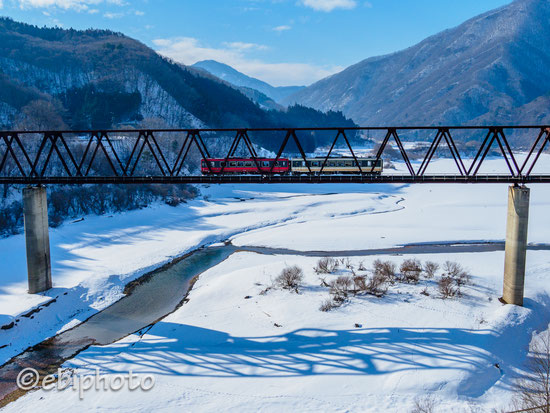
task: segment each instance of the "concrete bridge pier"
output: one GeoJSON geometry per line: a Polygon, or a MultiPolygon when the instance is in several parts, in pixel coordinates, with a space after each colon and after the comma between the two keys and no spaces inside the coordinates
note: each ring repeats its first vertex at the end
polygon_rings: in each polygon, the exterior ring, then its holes
{"type": "Polygon", "coordinates": [[[524,186],[513,185],[509,187],[508,206],[507,227],[505,250],[504,284],[502,302],[523,307],[527,241],[530,189],[524,186]]]}
{"type": "Polygon", "coordinates": [[[29,293],[33,294],[52,289],[50,250],[48,226],[47,196],[45,187],[28,187],[23,190],[24,225],[26,245],[29,293]]]}

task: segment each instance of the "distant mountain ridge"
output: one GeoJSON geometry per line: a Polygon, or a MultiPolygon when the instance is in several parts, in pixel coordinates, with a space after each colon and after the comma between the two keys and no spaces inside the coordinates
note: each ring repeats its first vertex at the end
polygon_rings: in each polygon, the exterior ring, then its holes
{"type": "Polygon", "coordinates": [[[503,123],[550,123],[550,77],[547,72],[550,64],[550,2],[546,0],[517,0],[510,4],[471,19],[459,26],[432,36],[414,46],[393,54],[366,59],[336,74],[321,80],[285,99],[286,104],[299,103],[316,109],[341,111],[361,125],[414,125],[503,123]]]}
{"type": "Polygon", "coordinates": [[[232,84],[239,87],[244,87],[256,90],[262,93],[276,102],[280,103],[287,97],[294,93],[295,93],[304,88],[304,86],[275,87],[263,81],[246,75],[240,72],[228,65],[212,60],[206,60],[195,63],[192,67],[203,69],[215,76],[232,84]]]}

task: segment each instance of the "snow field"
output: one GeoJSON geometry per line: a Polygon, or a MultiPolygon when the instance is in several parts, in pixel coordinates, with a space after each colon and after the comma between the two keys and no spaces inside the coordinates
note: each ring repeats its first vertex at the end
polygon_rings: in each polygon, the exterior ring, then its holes
{"type": "MultiPolygon", "coordinates": [[[[189,302],[151,328],[104,347],[93,346],[65,365],[87,375],[98,365],[105,374],[130,371],[154,374],[157,380],[152,392],[89,393],[81,405],[74,393],[36,391],[7,406],[6,411],[34,411],[37,406],[58,410],[122,411],[225,410],[256,411],[408,411],[419,394],[434,395],[440,411],[469,411],[471,406],[483,411],[508,404],[512,379],[522,367],[531,335],[547,328],[550,321],[549,260],[547,251],[528,251],[525,308],[502,306],[497,300],[501,293],[504,253],[418,254],[415,258],[440,262],[455,260],[472,271],[474,284],[464,289],[464,297],[448,300],[438,298],[434,281],[423,281],[419,286],[397,285],[384,297],[353,297],[344,306],[325,314],[318,307],[329,295],[312,269],[318,259],[300,256],[270,256],[241,252],[201,275],[189,297],[189,302]],[[300,294],[277,290],[259,295],[285,266],[297,264],[304,269],[305,282],[300,294]],[[430,297],[419,293],[427,285],[430,297]]],[[[0,360],[5,360],[61,330],[77,324],[121,297],[124,284],[196,247],[231,239],[233,244],[287,248],[298,251],[340,251],[392,247],[411,243],[503,241],[505,236],[507,185],[238,185],[202,187],[203,198],[175,208],[162,205],[112,216],[92,217],[51,230],[54,289],[42,295],[27,295],[24,237],[16,236],[0,240],[0,326],[15,321],[15,326],[0,333],[0,360]],[[22,315],[53,299],[57,301],[26,317],[22,315]]],[[[550,194],[545,185],[531,185],[530,243],[548,243],[550,194]]],[[[400,264],[408,256],[349,257],[356,264],[362,259],[368,268],[375,258],[388,259],[400,264]]],[[[449,160],[437,160],[435,164],[443,172],[449,160]]]]}
{"type": "MultiPolygon", "coordinates": [[[[423,280],[417,285],[395,284],[385,297],[353,296],[342,307],[327,313],[319,311],[319,305],[328,295],[328,288],[320,286],[319,276],[312,270],[318,259],[298,256],[268,256],[247,252],[235,253],[224,262],[201,275],[184,306],[148,330],[105,347],[92,347],[65,365],[82,374],[92,374],[97,366],[105,374],[128,372],[156,375],[156,386],[151,392],[88,393],[85,399],[86,409],[100,411],[125,406],[142,412],[154,406],[161,411],[185,410],[203,412],[215,410],[271,411],[294,409],[301,411],[408,411],[419,394],[431,394],[437,401],[440,411],[465,411],[474,406],[482,411],[505,405],[510,397],[509,386],[525,357],[531,331],[543,330],[550,320],[548,295],[539,293],[548,269],[547,252],[529,252],[530,285],[526,308],[503,306],[496,298],[500,292],[503,252],[460,254],[417,254],[414,258],[442,263],[450,259],[474,270],[472,284],[463,288],[463,297],[443,300],[439,296],[434,280],[423,280]],[[276,288],[262,294],[284,267],[298,264],[304,271],[304,282],[299,294],[276,288]],[[430,294],[429,298],[419,293],[426,285],[430,294]]],[[[78,397],[73,391],[49,392],[40,403],[47,408],[65,411],[64,406],[78,397]]],[[[381,256],[377,257],[349,257],[356,268],[361,260],[368,269],[376,258],[400,263],[408,256],[381,256]]],[[[7,411],[33,406],[43,394],[40,390],[7,407],[7,411]]],[[[327,277],[327,281],[349,271],[343,269],[327,277]]]]}

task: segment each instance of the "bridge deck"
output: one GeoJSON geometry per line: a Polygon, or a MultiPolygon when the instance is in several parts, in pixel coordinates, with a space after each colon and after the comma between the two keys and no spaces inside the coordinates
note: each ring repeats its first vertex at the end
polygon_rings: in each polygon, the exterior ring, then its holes
{"type": "Polygon", "coordinates": [[[474,176],[436,175],[411,176],[407,175],[384,175],[380,176],[358,175],[295,175],[281,176],[277,175],[271,176],[249,175],[205,175],[203,176],[130,176],[109,177],[101,176],[69,177],[12,177],[6,178],[0,177],[0,185],[5,183],[26,185],[55,184],[158,184],[257,184],[306,183],[315,184],[340,183],[385,184],[389,183],[400,184],[425,183],[461,183],[465,184],[482,183],[515,183],[519,184],[536,183],[550,183],[550,175],[519,176],[515,177],[508,175],[478,175],[474,176]]]}

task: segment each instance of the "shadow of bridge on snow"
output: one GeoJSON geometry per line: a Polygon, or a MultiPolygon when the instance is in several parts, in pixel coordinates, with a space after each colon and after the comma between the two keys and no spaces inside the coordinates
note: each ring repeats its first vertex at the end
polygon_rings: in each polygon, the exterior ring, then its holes
{"type": "Polygon", "coordinates": [[[458,393],[472,397],[480,396],[501,378],[502,372],[495,364],[510,366],[510,361],[519,359],[517,342],[511,345],[493,330],[392,328],[343,330],[301,329],[279,335],[251,337],[236,337],[224,332],[186,325],[163,322],[158,322],[149,336],[134,343],[118,343],[105,347],[93,346],[77,357],[86,364],[82,370],[98,368],[106,373],[119,373],[131,369],[135,372],[162,375],[229,378],[234,377],[290,377],[314,375],[375,375],[424,370],[449,370],[465,372],[464,379],[459,383],[458,393]],[[510,358],[513,351],[517,356],[510,358]]]}

